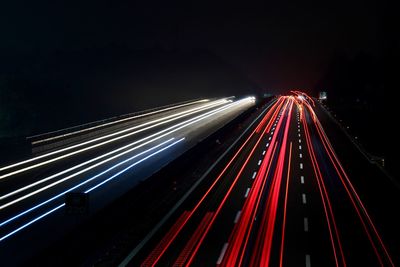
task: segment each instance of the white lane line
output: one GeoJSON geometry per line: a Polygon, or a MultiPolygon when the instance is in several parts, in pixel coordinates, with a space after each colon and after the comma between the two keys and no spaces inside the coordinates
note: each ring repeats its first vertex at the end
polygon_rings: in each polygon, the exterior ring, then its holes
{"type": "Polygon", "coordinates": [[[311,267],[311,261],[310,256],[311,255],[307,254],[305,256],[305,260],[306,264],[305,262],[306,267],[311,267]]]}
{"type": "Polygon", "coordinates": [[[300,128],[300,124],[298,124],[298,128],[300,128]]]}
{"type": "Polygon", "coordinates": [[[269,145],[269,143],[267,143],[266,146],[267,148],[269,145]]]}
{"type": "Polygon", "coordinates": [[[262,153],[262,155],[265,155],[266,151],[264,150],[262,153]]]}
{"type": "Polygon", "coordinates": [[[300,144],[299,147],[300,151],[302,148],[302,146],[300,144]]]}
{"type": "Polygon", "coordinates": [[[307,232],[309,231],[308,220],[308,218],[306,217],[304,217],[304,231],[307,232]]]}
{"type": "Polygon", "coordinates": [[[298,129],[298,132],[300,132],[300,129],[298,129]]]}
{"type": "Polygon", "coordinates": [[[301,137],[301,134],[299,132],[298,137],[301,137]]]}
{"type": "Polygon", "coordinates": [[[270,136],[268,140],[271,140],[271,136],[270,136]]]}
{"type": "Polygon", "coordinates": [[[263,160],[259,160],[258,163],[258,165],[260,165],[262,161],[263,160]]]}
{"type": "Polygon", "coordinates": [[[234,221],[234,223],[235,225],[238,221],[240,217],[241,213],[241,211],[238,211],[236,215],[234,221]]]}
{"type": "Polygon", "coordinates": [[[302,158],[302,153],[301,154],[300,152],[299,157],[302,158]]]}
{"type": "Polygon", "coordinates": [[[303,163],[300,163],[300,169],[303,169],[303,163]]]}
{"type": "Polygon", "coordinates": [[[301,143],[301,139],[299,139],[299,143],[301,143]]]}
{"type": "Polygon", "coordinates": [[[271,134],[272,136],[274,133],[274,131],[272,131],[271,134]]]}
{"type": "Polygon", "coordinates": [[[247,188],[246,192],[244,196],[246,198],[247,198],[250,190],[250,188],[247,188]]]}
{"type": "Polygon", "coordinates": [[[257,172],[255,171],[252,176],[252,178],[253,180],[256,176],[257,172]]]}
{"type": "Polygon", "coordinates": [[[301,176],[301,184],[304,184],[304,176],[301,176]]]}
{"type": "Polygon", "coordinates": [[[307,203],[306,196],[307,195],[303,193],[302,196],[302,203],[305,204],[307,203]]]}
{"type": "Polygon", "coordinates": [[[219,257],[216,263],[217,265],[221,264],[221,263],[223,259],[228,246],[228,243],[225,243],[222,249],[219,257]]]}

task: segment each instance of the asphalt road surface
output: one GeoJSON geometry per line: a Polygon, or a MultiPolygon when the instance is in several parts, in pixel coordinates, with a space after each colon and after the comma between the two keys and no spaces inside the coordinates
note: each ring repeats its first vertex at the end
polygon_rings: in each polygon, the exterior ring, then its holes
{"type": "MultiPolygon", "coordinates": [[[[25,259],[32,256],[44,246],[81,221],[88,218],[97,211],[170,162],[187,150],[237,116],[254,105],[255,98],[250,97],[242,99],[227,98],[197,101],[142,115],[113,124],[112,132],[96,129],[74,133],[74,142],[53,149],[13,163],[0,167],[0,265],[17,265],[25,259]],[[66,212],[65,195],[70,192],[86,193],[89,203],[84,216],[69,216],[66,212]],[[78,136],[92,132],[83,139],[78,136]]],[[[46,136],[46,143],[52,142],[51,138],[59,139],[58,135],[46,136]]]]}
{"type": "MultiPolygon", "coordinates": [[[[290,96],[281,96],[265,112],[234,152],[228,155],[227,164],[218,167],[220,172],[197,188],[185,201],[166,224],[158,230],[140,251],[134,250],[120,266],[323,266],[395,266],[400,252],[398,238],[398,219],[393,218],[394,209],[380,210],[382,217],[377,216],[378,212],[372,203],[398,208],[398,191],[381,187],[380,194],[393,194],[392,203],[384,203],[385,197],[371,194],[361,195],[364,191],[362,178],[349,176],[348,172],[335,151],[335,140],[329,140],[333,135],[327,134],[319,118],[325,116],[318,103],[301,92],[295,92],[290,96]]],[[[374,189],[374,183],[383,184],[387,181],[374,180],[368,187],[374,189]]],[[[353,159],[346,159],[347,164],[353,159]]]]}

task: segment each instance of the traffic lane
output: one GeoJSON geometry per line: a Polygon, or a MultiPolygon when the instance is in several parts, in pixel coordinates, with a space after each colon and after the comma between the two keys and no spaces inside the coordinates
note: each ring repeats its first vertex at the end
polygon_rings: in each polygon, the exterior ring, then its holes
{"type": "Polygon", "coordinates": [[[285,236],[283,256],[283,266],[307,266],[308,263],[314,266],[335,266],[330,238],[321,198],[304,136],[304,129],[300,121],[298,109],[296,110],[296,115],[292,122],[292,127],[290,133],[290,139],[293,145],[291,164],[291,173],[289,182],[286,219],[285,236]],[[302,169],[299,165],[302,164],[302,169]]]}
{"type": "MultiPolygon", "coordinates": [[[[167,138],[156,145],[152,144],[142,147],[141,152],[133,152],[128,155],[129,157],[124,159],[124,161],[116,160],[110,162],[104,165],[104,169],[94,169],[83,174],[67,180],[48,188],[43,188],[35,191],[25,192],[32,195],[24,199],[21,198],[20,200],[12,205],[2,209],[1,218],[2,223],[6,220],[14,216],[34,207],[36,210],[23,217],[30,217],[35,214],[49,208],[49,206],[64,202],[64,195],[67,191],[84,192],[94,186],[103,182],[118,173],[123,171],[135,163],[143,160],[150,155],[156,153],[165,147],[178,139],[167,139],[167,138]],[[45,202],[49,202],[49,204],[45,204],[45,202]],[[100,170],[102,174],[100,175],[100,170]]],[[[137,183],[136,178],[133,182],[137,183]]]]}
{"type": "MultiPolygon", "coordinates": [[[[241,176],[240,176],[236,185],[233,189],[226,203],[222,208],[220,213],[216,219],[209,233],[206,237],[195,258],[193,266],[205,266],[215,265],[220,257],[224,247],[228,241],[234,227],[240,218],[244,203],[249,194],[249,190],[252,190],[255,178],[255,174],[258,172],[260,167],[259,162],[264,158],[265,154],[263,153],[266,149],[266,144],[269,144],[269,134],[263,138],[263,139],[255,151],[253,157],[248,163],[241,176]]],[[[236,171],[229,176],[237,174],[236,171]]],[[[215,201],[215,205],[217,205],[218,201],[215,201]]]]}
{"type": "MultiPolygon", "coordinates": [[[[73,167],[97,157],[115,150],[127,145],[133,145],[127,148],[119,150],[116,154],[127,151],[136,145],[133,144],[138,140],[156,132],[157,128],[152,131],[153,132],[141,133],[130,140],[124,140],[114,144],[110,144],[107,146],[101,147],[95,150],[87,151],[81,154],[55,162],[48,166],[43,166],[42,168],[33,170],[23,174],[18,175],[18,177],[10,177],[0,181],[2,186],[1,189],[3,195],[10,192],[31,184],[62,171],[73,167]]],[[[95,163],[110,157],[115,154],[111,154],[111,155],[94,161],[89,164],[76,168],[65,174],[50,180],[46,182],[40,185],[46,185],[71,173],[77,172],[95,163]]],[[[140,146],[140,143],[136,144],[140,146]]]]}
{"type": "Polygon", "coordinates": [[[345,261],[351,266],[366,265],[380,265],[380,264],[368,237],[368,235],[358,215],[354,205],[351,201],[328,155],[316,130],[315,125],[311,119],[308,120],[312,144],[316,153],[317,159],[320,166],[326,188],[331,201],[332,208],[338,230],[345,261]]]}
{"type": "Polygon", "coordinates": [[[349,177],[354,187],[357,191],[378,231],[388,250],[395,264],[400,264],[400,254],[397,248],[400,248],[400,229],[400,218],[393,216],[394,211],[398,210],[400,199],[399,189],[393,183],[378,167],[367,160],[345,134],[343,131],[324,110],[318,102],[315,110],[326,133],[334,148],[337,155],[349,177]]]}
{"type": "MultiPolygon", "coordinates": [[[[154,168],[161,167],[167,163],[165,158],[158,158],[156,157],[149,160],[144,164],[138,166],[135,170],[135,174],[128,175],[128,174],[118,177],[118,181],[112,184],[89,193],[89,210],[81,214],[67,214],[65,208],[58,209],[42,219],[33,223],[17,233],[0,242],[0,261],[7,266],[19,266],[25,261],[50,245],[59,238],[65,235],[70,231],[73,231],[75,227],[89,219],[96,211],[109,203],[126,191],[133,179],[140,175],[149,175],[154,172],[154,168]],[[18,250],[18,257],[10,257],[10,255],[15,255],[18,250]]],[[[24,218],[24,223],[34,219],[48,211],[59,203],[53,203],[53,205],[48,205],[47,209],[38,210],[35,214],[29,214],[29,218],[24,218]]],[[[178,157],[181,148],[171,152],[170,157],[178,157]]],[[[18,229],[22,224],[14,225],[14,229],[18,229]]]]}
{"type": "MultiPolygon", "coordinates": [[[[132,132],[137,132],[137,133],[104,145],[85,151],[76,155],[71,155],[70,157],[62,159],[41,167],[0,180],[2,185],[1,190],[8,189],[10,186],[12,190],[24,184],[32,183],[44,175],[49,175],[55,170],[68,168],[77,164],[88,158],[92,158],[105,153],[114,149],[119,148],[149,135],[154,134],[162,130],[200,115],[210,111],[210,109],[187,116],[155,127],[144,131],[142,129],[135,129],[123,134],[128,134],[132,132]]],[[[52,156],[48,159],[61,156],[64,154],[73,152],[73,150],[52,156]]],[[[74,151],[82,149],[86,147],[95,145],[96,143],[89,144],[85,146],[74,149],[74,151]]],[[[150,125],[145,127],[148,128],[153,126],[150,125]]],[[[108,140],[106,140],[101,140],[102,143],[108,140]]],[[[116,135],[112,138],[118,137],[116,135]]]]}
{"type": "Polygon", "coordinates": [[[243,259],[244,264],[250,264],[254,260],[259,261],[258,255],[269,255],[273,236],[265,233],[272,233],[273,228],[269,228],[276,220],[276,205],[275,201],[279,200],[273,196],[278,192],[277,196],[279,196],[279,191],[275,191],[279,186],[281,178],[280,162],[286,145],[286,118],[289,107],[290,110],[290,99],[285,98],[286,102],[285,106],[281,109],[278,117],[274,122],[271,132],[274,136],[269,136],[268,140],[272,139],[267,152],[267,155],[263,162],[259,173],[256,178],[256,180],[243,208],[243,216],[241,216],[230,237],[226,254],[223,258],[222,265],[228,265],[241,259],[243,259]],[[260,251],[260,245],[266,247],[269,252],[260,251]]]}
{"type": "MultiPolygon", "coordinates": [[[[215,120],[211,123],[207,122],[203,122],[196,126],[188,129],[183,129],[178,133],[180,134],[179,138],[186,136],[196,141],[191,144],[193,145],[197,142],[205,137],[211,131],[213,131],[227,120],[231,119],[236,115],[231,113],[227,113],[224,118],[221,118],[221,120],[215,120]],[[203,130],[203,137],[202,133],[203,130]]],[[[82,176],[85,180],[92,175],[96,174],[100,170],[96,169],[88,172],[73,179],[71,179],[51,188],[53,190],[56,192],[60,192],[56,190],[65,190],[66,185],[69,187],[80,182],[82,176]]],[[[118,159],[108,163],[105,167],[113,166],[117,163],[123,159],[118,159]]],[[[142,147],[141,149],[142,151],[149,148],[153,146],[153,144],[142,147]]],[[[125,156],[125,157],[134,155],[140,151],[135,151],[125,156]]],[[[165,141],[170,138],[166,136],[163,140],[162,138],[161,141],[165,141]]],[[[100,176],[96,181],[96,182],[102,179],[100,176]]],[[[118,168],[112,171],[117,173],[118,168]]],[[[119,169],[124,168],[123,164],[119,169]]],[[[44,191],[43,194],[47,194],[44,191]]],[[[29,199],[25,200],[28,201],[29,199]]]]}
{"type": "Polygon", "coordinates": [[[275,152],[274,157],[270,159],[270,172],[267,174],[265,187],[261,192],[260,204],[256,212],[253,229],[249,237],[249,242],[244,257],[244,265],[261,264],[263,255],[267,255],[268,265],[279,265],[279,257],[282,238],[283,216],[284,209],[283,208],[288,167],[288,156],[290,152],[290,142],[287,138],[285,129],[287,125],[290,128],[291,117],[287,108],[281,116],[283,123],[279,131],[276,131],[277,137],[275,145],[275,152]],[[270,225],[274,225],[269,229],[273,230],[272,235],[268,235],[268,231],[270,225]],[[275,203],[273,196],[276,192],[277,196],[275,203]],[[272,208],[276,205],[276,211],[272,208]],[[283,165],[280,165],[282,159],[283,165]],[[276,185],[279,181],[280,185],[276,185]]]}
{"type": "MultiPolygon", "coordinates": [[[[19,251],[21,251],[21,255],[28,253],[33,253],[31,246],[27,247],[20,247],[23,239],[30,239],[37,231],[42,234],[46,232],[46,227],[52,227],[56,224],[58,225],[57,230],[54,230],[51,237],[46,235],[40,239],[37,239],[37,235],[33,238],[38,240],[35,245],[35,249],[42,248],[46,244],[69,229],[73,229],[71,228],[82,220],[86,219],[86,217],[73,218],[70,220],[65,220],[62,215],[62,211],[58,211],[51,215],[57,215],[55,216],[49,216],[45,219],[32,225],[37,230],[33,231],[23,231],[24,234],[16,235],[19,238],[13,238],[2,244],[7,243],[7,248],[14,248],[18,247],[19,251]]],[[[237,115],[236,112],[230,112],[211,122],[202,122],[206,128],[202,131],[203,135],[199,135],[200,131],[194,132],[187,129],[189,137],[186,140],[191,140],[190,144],[186,144],[192,146],[197,143],[200,139],[205,138],[209,133],[206,129],[218,129],[225,123],[227,119],[231,118],[237,115]]],[[[108,192],[100,195],[98,199],[104,202],[109,198],[115,197],[112,193],[108,192]]],[[[154,172],[157,164],[150,164],[152,169],[147,171],[148,175],[154,172]]],[[[167,159],[170,160],[174,160],[172,156],[167,159]]],[[[124,192],[130,188],[124,187],[124,192]]],[[[143,177],[135,179],[145,179],[143,177]]],[[[110,188],[111,192],[112,188],[110,188]]]]}
{"type": "MultiPolygon", "coordinates": [[[[191,210],[193,207],[198,201],[211,184],[202,184],[198,189],[202,188],[202,190],[198,190],[198,191],[200,195],[193,193],[189,199],[188,198],[187,205],[189,205],[186,209],[187,210],[191,210]]],[[[146,251],[148,252],[139,253],[138,257],[135,258],[136,265],[141,263],[141,260],[144,260],[151,251],[146,251]],[[145,255],[143,256],[139,255],[141,254],[145,255]]],[[[155,244],[151,244],[154,246],[149,245],[150,248],[156,246],[158,242],[162,239],[162,236],[158,236],[158,238],[155,238],[153,242],[155,244]]],[[[250,150],[251,149],[253,145],[248,145],[244,147],[245,151],[248,146],[250,150]]],[[[242,151],[239,155],[239,157],[242,155],[246,155],[246,152],[242,151]]],[[[214,178],[218,175],[216,172],[212,178],[211,176],[211,180],[216,179],[214,178]]],[[[165,256],[165,259],[169,259],[174,258],[171,256],[165,256]]],[[[170,230],[170,228],[166,228],[165,231],[166,232],[170,230]]],[[[131,266],[135,266],[135,263],[131,263],[131,266]]],[[[183,213],[185,210],[185,209],[184,209],[179,212],[183,213]]],[[[175,251],[178,249],[174,249],[170,251],[175,251]]],[[[174,243],[172,247],[175,247],[174,243]]],[[[184,244],[180,245],[184,247],[184,244]]],[[[218,193],[214,195],[219,195],[218,193]]],[[[237,158],[235,161],[236,162],[237,158]]],[[[186,240],[187,242],[187,237],[186,240]]]]}
{"type": "MultiPolygon", "coordinates": [[[[220,213],[211,229],[210,233],[206,237],[203,244],[195,258],[193,265],[196,266],[204,266],[205,263],[212,265],[224,257],[225,250],[230,236],[235,225],[240,219],[241,214],[244,202],[246,199],[248,194],[247,190],[252,187],[256,174],[260,167],[261,162],[267,153],[263,152],[270,146],[271,136],[270,134],[266,134],[265,136],[256,148],[254,156],[248,163],[250,170],[239,178],[239,182],[233,190],[231,195],[228,200],[222,208],[220,213]],[[251,183],[251,186],[245,183],[251,183]]],[[[281,142],[282,135],[278,138],[278,142],[281,142]]],[[[279,135],[279,131],[274,131],[274,134],[279,135]]]]}
{"type": "MultiPolygon", "coordinates": [[[[194,148],[188,155],[178,160],[151,177],[151,181],[143,181],[130,196],[124,196],[99,214],[93,222],[93,227],[86,223],[84,227],[79,227],[79,232],[74,232],[56,243],[51,250],[46,250],[41,256],[35,257],[35,261],[30,265],[36,265],[45,259],[49,266],[64,264],[71,266],[78,265],[82,262],[88,263],[93,262],[112,265],[117,265],[135,244],[140,243],[146,235],[163,217],[185,193],[184,188],[188,189],[216,159],[217,155],[221,155],[228,146],[242,134],[243,128],[239,125],[248,125],[260,115],[258,110],[247,111],[240,118],[247,118],[244,123],[238,124],[231,122],[227,128],[209,138],[199,147],[194,148]],[[64,252],[60,248],[67,248],[74,243],[74,248],[64,252]],[[208,158],[198,158],[199,153],[205,153],[208,158]],[[185,166],[179,169],[178,161],[185,166]],[[127,214],[123,214],[124,210],[130,210],[127,214]],[[126,199],[127,202],[120,203],[122,199],[126,199]],[[133,203],[143,203],[138,206],[133,203]],[[215,142],[218,138],[222,142],[215,142]],[[113,251],[111,258],[109,251],[113,251]],[[191,164],[196,161],[196,165],[191,164]]],[[[237,141],[234,146],[239,146],[237,141]]],[[[233,152],[234,148],[228,152],[233,152]]]]}
{"type": "MultiPolygon", "coordinates": [[[[117,149],[120,150],[122,148],[117,149]]],[[[165,131],[164,130],[164,132],[165,132],[165,131]]],[[[165,134],[164,133],[164,135],[165,135],[165,134]]],[[[74,166],[74,168],[75,168],[75,167],[74,166]]]]}
{"type": "MultiPolygon", "coordinates": [[[[199,223],[206,214],[208,212],[214,212],[225,195],[243,164],[254,145],[258,136],[254,136],[253,138],[231,166],[226,174],[222,178],[222,182],[218,184],[217,188],[215,188],[211,194],[203,203],[196,213],[195,217],[189,221],[189,222],[182,233],[160,262],[159,266],[166,264],[171,260],[175,260],[187,243],[190,238],[197,229],[199,223]]],[[[184,210],[192,210],[198,201],[207,189],[207,186],[202,186],[200,190],[189,199],[184,207],[184,210]]],[[[245,168],[242,175],[238,180],[239,185],[245,181],[242,177],[253,177],[254,173],[254,169],[249,169],[245,168]]],[[[210,249],[210,253],[214,252],[217,253],[218,249],[210,249]]],[[[258,160],[254,162],[254,166],[258,166],[258,160]]],[[[235,186],[233,191],[236,191],[237,186],[235,186]]],[[[261,149],[258,154],[262,154],[261,149]]],[[[224,228],[223,231],[229,228],[224,228]]]]}

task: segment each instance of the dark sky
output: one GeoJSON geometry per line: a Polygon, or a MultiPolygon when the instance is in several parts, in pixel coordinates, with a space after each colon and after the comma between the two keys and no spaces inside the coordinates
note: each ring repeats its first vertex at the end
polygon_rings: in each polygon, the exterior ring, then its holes
{"type": "Polygon", "coordinates": [[[228,1],[115,1],[79,1],[75,4],[70,1],[40,1],[3,1],[0,13],[1,53],[13,54],[46,53],[53,51],[67,49],[80,49],[113,44],[123,45],[139,49],[159,46],[167,48],[188,49],[206,48],[212,51],[234,65],[247,76],[260,85],[274,90],[293,88],[305,88],[314,86],[325,69],[333,52],[338,49],[344,50],[351,56],[363,51],[374,54],[382,52],[380,43],[382,8],[374,1],[293,1],[242,1],[238,2],[228,1]]]}

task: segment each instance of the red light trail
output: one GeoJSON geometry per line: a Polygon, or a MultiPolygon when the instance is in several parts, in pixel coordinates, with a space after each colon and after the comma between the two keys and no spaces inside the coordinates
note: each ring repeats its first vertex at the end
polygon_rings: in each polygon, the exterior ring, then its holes
{"type": "MultiPolygon", "coordinates": [[[[300,169],[306,164],[310,167],[309,177],[315,181],[316,186],[313,193],[318,199],[313,201],[320,201],[321,217],[326,224],[326,253],[332,255],[333,266],[347,266],[349,250],[344,250],[346,241],[341,224],[336,219],[337,214],[333,207],[335,203],[327,183],[330,176],[335,175],[346,193],[356,212],[370,243],[381,266],[394,266],[393,261],[376,227],[338,158],[313,108],[317,105],[311,97],[301,91],[293,91],[294,96],[280,96],[215,178],[190,211],[184,211],[163,238],[147,257],[142,266],[154,266],[174,248],[180,251],[173,266],[189,266],[203,261],[199,248],[205,248],[210,233],[216,230],[216,220],[223,220],[223,212],[238,194],[240,181],[249,179],[248,174],[254,172],[251,183],[237,213],[234,224],[223,224],[231,227],[217,263],[218,266],[268,266],[275,263],[282,267],[288,260],[288,253],[285,248],[287,236],[291,232],[287,232],[288,223],[287,219],[293,208],[289,203],[293,197],[289,189],[295,186],[291,181],[294,175],[299,174],[298,164],[292,164],[295,146],[293,136],[299,137],[300,169]],[[183,235],[183,228],[188,229],[190,224],[193,231],[182,245],[175,242],[178,236],[183,235]],[[206,207],[204,203],[208,202],[218,198],[216,209],[206,207]],[[301,150],[300,129],[304,130],[305,148],[301,150]],[[298,114],[298,128],[293,122],[296,106],[298,114]],[[327,174],[327,162],[332,165],[333,173],[327,174]],[[229,181],[228,186],[222,190],[222,181],[229,181]],[[259,152],[263,150],[263,157],[259,159],[259,152]],[[322,149],[315,147],[320,142],[322,149]]],[[[305,261],[311,261],[308,254],[305,261]]]]}

